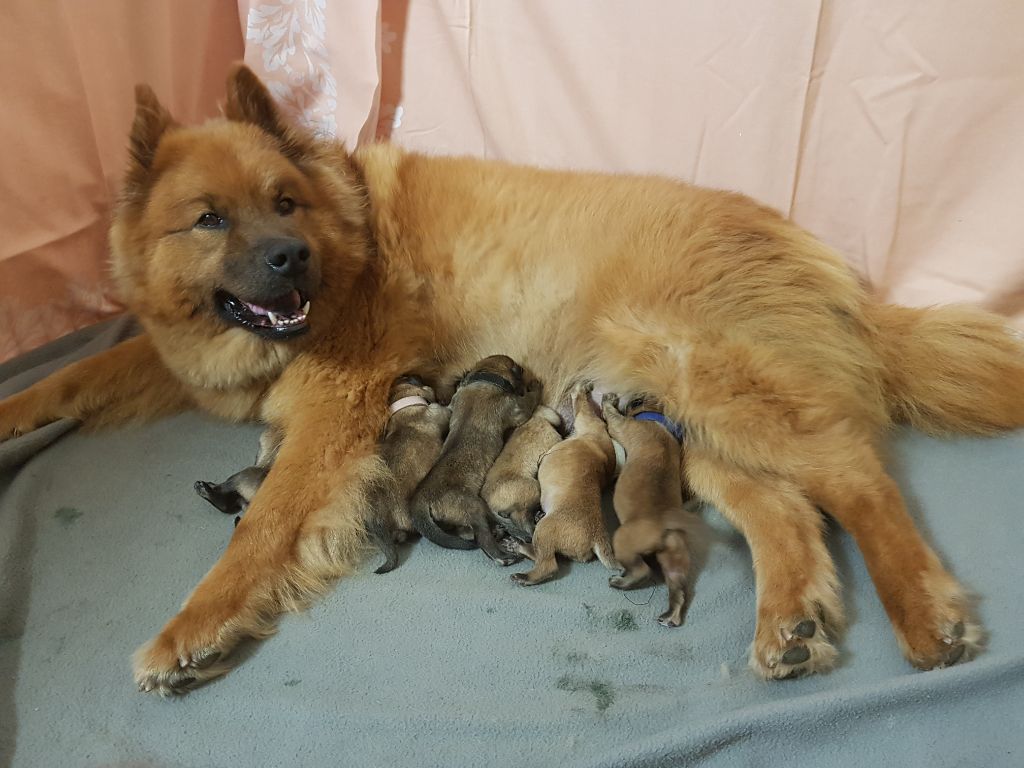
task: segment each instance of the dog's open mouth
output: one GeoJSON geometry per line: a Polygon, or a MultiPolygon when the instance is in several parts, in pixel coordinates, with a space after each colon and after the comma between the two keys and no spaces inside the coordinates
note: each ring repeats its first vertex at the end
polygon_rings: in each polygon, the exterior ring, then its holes
{"type": "Polygon", "coordinates": [[[299,291],[295,290],[274,299],[257,303],[248,302],[220,289],[215,295],[215,299],[219,314],[228,322],[265,337],[277,339],[299,335],[308,330],[308,315],[311,304],[299,291]]]}

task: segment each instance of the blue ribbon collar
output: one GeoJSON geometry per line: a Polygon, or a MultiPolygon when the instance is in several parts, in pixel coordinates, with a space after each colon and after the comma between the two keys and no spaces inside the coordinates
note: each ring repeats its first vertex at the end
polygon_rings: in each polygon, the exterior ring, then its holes
{"type": "Polygon", "coordinates": [[[668,431],[677,441],[681,443],[685,434],[684,426],[672,421],[663,414],[658,412],[650,411],[642,411],[633,415],[634,419],[640,421],[646,421],[658,423],[668,431]]]}

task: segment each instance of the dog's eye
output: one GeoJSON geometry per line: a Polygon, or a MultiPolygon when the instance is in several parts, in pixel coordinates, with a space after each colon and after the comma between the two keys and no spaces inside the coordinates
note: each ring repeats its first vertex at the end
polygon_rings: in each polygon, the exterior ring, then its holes
{"type": "Polygon", "coordinates": [[[276,207],[279,214],[283,216],[288,216],[292,214],[297,206],[295,202],[292,198],[284,196],[286,197],[280,197],[277,201],[276,207]]]}
{"type": "Polygon", "coordinates": [[[224,219],[213,212],[204,212],[198,219],[195,224],[196,227],[209,229],[218,228],[224,225],[224,219]]]}
{"type": "Polygon", "coordinates": [[[534,515],[534,520],[535,524],[540,522],[544,518],[546,514],[542,509],[538,509],[534,515]]]}
{"type": "Polygon", "coordinates": [[[635,398],[629,402],[628,407],[630,409],[641,408],[644,404],[644,398],[635,398]]]}

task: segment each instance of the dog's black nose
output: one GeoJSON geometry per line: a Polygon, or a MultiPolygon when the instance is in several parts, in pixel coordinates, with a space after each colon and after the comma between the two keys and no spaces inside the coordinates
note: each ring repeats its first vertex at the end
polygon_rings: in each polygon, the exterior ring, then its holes
{"type": "Polygon", "coordinates": [[[310,252],[305,242],[296,238],[273,238],[261,243],[267,265],[276,273],[286,277],[294,277],[302,274],[307,271],[310,252]]]}

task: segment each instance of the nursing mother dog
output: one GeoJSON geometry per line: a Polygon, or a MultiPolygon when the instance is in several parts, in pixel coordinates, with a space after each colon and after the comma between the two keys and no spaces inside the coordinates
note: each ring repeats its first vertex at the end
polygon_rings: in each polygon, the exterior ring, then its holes
{"type": "Polygon", "coordinates": [[[843,620],[835,569],[823,540],[821,507],[837,519],[859,544],[905,657],[922,670],[968,659],[980,637],[961,588],[916,531],[897,487],[879,460],[878,446],[889,423],[905,420],[930,432],[989,433],[1024,425],[1024,348],[997,317],[966,309],[917,310],[877,304],[836,254],[775,212],[745,197],[663,179],[545,171],[478,160],[426,157],[383,144],[349,152],[338,142],[316,140],[283,121],[266,89],[248,68],[230,75],[225,117],[194,128],[178,126],[147,87],[138,88],[129,171],[111,232],[113,269],[121,299],[143,323],[145,334],[73,365],[0,404],[0,438],[9,438],[64,416],[102,427],[197,407],[230,420],[258,419],[283,431],[281,452],[223,554],[171,621],[133,657],[136,681],[145,691],[180,692],[227,671],[239,640],[271,634],[280,612],[299,607],[353,567],[362,550],[365,488],[383,468],[375,453],[392,380],[408,370],[463,370],[489,354],[506,353],[534,371],[554,400],[576,380],[593,380],[604,390],[650,393],[687,427],[684,476],[695,493],[715,505],[748,539],[757,576],[757,624],[750,665],[767,679],[825,670],[837,658],[833,644],[843,620]]]}

